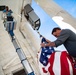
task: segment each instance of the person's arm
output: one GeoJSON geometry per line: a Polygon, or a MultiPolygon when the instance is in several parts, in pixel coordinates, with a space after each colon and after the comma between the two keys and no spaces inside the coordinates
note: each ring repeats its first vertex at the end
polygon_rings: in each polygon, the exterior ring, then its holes
{"type": "Polygon", "coordinates": [[[9,12],[12,13],[14,12],[10,9],[9,12]]]}
{"type": "Polygon", "coordinates": [[[50,46],[55,47],[55,43],[50,41],[46,39],[47,43],[48,44],[42,43],[41,42],[41,47],[43,47],[50,46]]]}
{"type": "Polygon", "coordinates": [[[4,8],[3,13],[6,13],[6,9],[5,10],[4,8]]]}
{"type": "Polygon", "coordinates": [[[60,35],[57,39],[58,40],[56,40],[53,42],[52,42],[48,40],[47,41],[48,43],[47,44],[41,43],[41,47],[52,46],[53,47],[57,47],[65,42],[69,36],[69,31],[67,30],[63,30],[60,35]]]}

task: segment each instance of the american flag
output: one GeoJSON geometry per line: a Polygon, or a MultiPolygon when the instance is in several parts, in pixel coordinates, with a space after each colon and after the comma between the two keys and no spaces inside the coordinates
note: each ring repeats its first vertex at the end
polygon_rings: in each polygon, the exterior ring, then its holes
{"type": "MultiPolygon", "coordinates": [[[[47,75],[48,72],[48,75],[76,75],[76,70],[73,65],[72,59],[71,59],[69,54],[65,51],[59,52],[55,52],[54,48],[52,47],[41,47],[41,53],[39,59],[40,63],[44,65],[41,67],[44,74],[41,75],[44,75],[46,72],[46,75],[47,75]],[[48,57],[49,55],[49,59],[48,57]]],[[[41,36],[42,37],[41,42],[43,43],[47,43],[45,38],[41,36]]]]}
{"type": "MultiPolygon", "coordinates": [[[[52,54],[54,52],[54,48],[52,47],[41,47],[41,53],[40,57],[40,61],[45,67],[48,63],[48,56],[52,54]]],[[[45,43],[46,44],[47,43],[45,38],[41,35],[40,34],[41,39],[41,43],[45,43]]]]}
{"type": "Polygon", "coordinates": [[[41,67],[43,72],[43,75],[49,73],[48,75],[76,75],[76,69],[75,69],[71,60],[70,57],[69,57],[67,52],[65,51],[61,51],[63,52],[55,52],[51,54],[49,59],[48,60],[48,64],[45,66],[43,66],[41,67]]]}

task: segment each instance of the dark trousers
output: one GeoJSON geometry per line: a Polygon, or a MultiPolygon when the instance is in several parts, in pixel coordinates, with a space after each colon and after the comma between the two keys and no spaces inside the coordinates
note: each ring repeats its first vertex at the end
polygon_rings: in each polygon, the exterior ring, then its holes
{"type": "Polygon", "coordinates": [[[7,16],[7,21],[13,21],[13,17],[11,16],[7,16]]]}

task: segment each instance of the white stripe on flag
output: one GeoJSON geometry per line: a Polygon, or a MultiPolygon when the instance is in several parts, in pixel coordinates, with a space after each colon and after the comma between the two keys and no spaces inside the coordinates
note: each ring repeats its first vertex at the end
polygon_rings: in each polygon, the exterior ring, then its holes
{"type": "Polygon", "coordinates": [[[56,52],[55,54],[53,67],[53,71],[55,75],[60,75],[61,73],[60,74],[61,69],[60,60],[61,52],[56,52]]]}
{"type": "Polygon", "coordinates": [[[73,71],[71,63],[69,59],[67,57],[67,59],[69,66],[70,75],[73,75],[73,71]]]}

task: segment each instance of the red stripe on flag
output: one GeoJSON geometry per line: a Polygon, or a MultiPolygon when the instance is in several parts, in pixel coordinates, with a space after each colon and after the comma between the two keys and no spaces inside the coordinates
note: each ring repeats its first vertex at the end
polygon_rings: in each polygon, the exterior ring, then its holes
{"type": "MultiPolygon", "coordinates": [[[[67,55],[67,56],[70,61],[73,71],[73,75],[76,75],[76,70],[74,66],[73,57],[72,57],[69,55],[67,55]]],[[[76,65],[76,62],[75,63],[76,65]]]]}
{"type": "Polygon", "coordinates": [[[53,67],[54,61],[55,53],[51,54],[51,57],[49,59],[50,67],[48,69],[50,73],[50,75],[55,75],[53,71],[53,67]]]}
{"type": "Polygon", "coordinates": [[[61,75],[70,75],[69,66],[69,64],[67,60],[67,54],[64,50],[64,52],[62,52],[60,57],[61,67],[61,75]]]}

